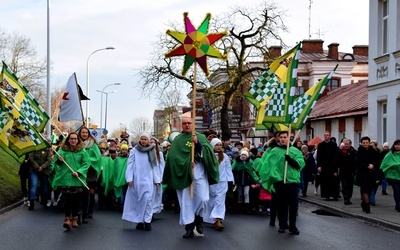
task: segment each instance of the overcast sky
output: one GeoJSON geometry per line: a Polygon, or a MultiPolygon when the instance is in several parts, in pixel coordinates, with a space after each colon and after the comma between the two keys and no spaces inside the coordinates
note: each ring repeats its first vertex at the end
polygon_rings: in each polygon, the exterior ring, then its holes
{"type": "MultiPolygon", "coordinates": [[[[89,96],[91,100],[89,114],[93,122],[100,124],[100,106],[101,94],[95,91],[111,83],[120,82],[121,86],[108,86],[106,92],[118,91],[108,96],[108,109],[107,130],[112,131],[119,128],[121,123],[128,126],[135,117],[145,116],[152,120],[153,112],[156,107],[157,99],[141,98],[136,87],[138,80],[136,75],[139,69],[146,66],[153,50],[153,45],[159,33],[166,33],[168,22],[183,23],[183,12],[188,12],[193,24],[197,27],[208,12],[214,16],[227,12],[236,5],[243,6],[256,7],[263,1],[259,0],[148,0],[144,1],[134,0],[50,0],[50,56],[52,64],[51,87],[63,88],[71,74],[76,71],[78,82],[86,93],[86,65],[88,57],[93,51],[112,45],[116,50],[99,51],[91,56],[89,66],[90,87],[89,96]]],[[[332,42],[340,43],[339,51],[351,53],[353,45],[368,45],[368,0],[339,0],[333,1],[313,0],[311,10],[311,38],[324,40],[324,50],[332,42]]],[[[46,56],[47,42],[47,0],[2,0],[0,11],[1,20],[0,27],[9,32],[18,32],[30,38],[39,55],[46,56]]],[[[309,23],[309,0],[279,0],[278,5],[287,12],[286,24],[291,32],[283,35],[285,43],[290,46],[308,37],[309,23]]],[[[82,108],[85,114],[85,103],[82,108]]]]}

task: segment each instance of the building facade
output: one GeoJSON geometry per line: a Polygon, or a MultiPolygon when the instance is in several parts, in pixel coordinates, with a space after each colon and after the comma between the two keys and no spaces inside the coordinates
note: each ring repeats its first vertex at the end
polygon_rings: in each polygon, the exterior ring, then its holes
{"type": "Polygon", "coordinates": [[[377,140],[380,145],[388,140],[390,146],[395,139],[400,138],[400,1],[396,0],[369,0],[369,73],[368,96],[368,118],[369,136],[377,140]]]}

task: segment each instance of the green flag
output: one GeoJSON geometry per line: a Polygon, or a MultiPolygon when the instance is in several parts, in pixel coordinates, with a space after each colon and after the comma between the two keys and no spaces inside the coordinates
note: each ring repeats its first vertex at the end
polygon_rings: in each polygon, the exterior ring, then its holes
{"type": "Polygon", "coordinates": [[[42,108],[39,104],[29,92],[19,81],[17,77],[8,69],[7,65],[3,62],[0,81],[0,90],[2,94],[12,100],[15,105],[24,115],[30,122],[33,127],[40,132],[43,131],[49,119],[49,117],[42,108]]]}
{"type": "Polygon", "coordinates": [[[41,150],[49,147],[48,143],[30,122],[27,118],[15,104],[12,99],[10,99],[1,92],[0,93],[0,147],[6,152],[21,163],[25,154],[35,151],[41,150]]]}

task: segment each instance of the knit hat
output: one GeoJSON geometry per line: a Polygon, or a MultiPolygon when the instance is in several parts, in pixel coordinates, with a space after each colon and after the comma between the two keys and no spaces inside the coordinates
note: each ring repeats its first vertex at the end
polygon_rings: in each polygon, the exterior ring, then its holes
{"type": "Polygon", "coordinates": [[[389,143],[388,142],[384,142],[382,146],[385,147],[389,147],[389,143]]]}
{"type": "Polygon", "coordinates": [[[231,151],[233,152],[231,153],[239,153],[239,149],[237,147],[233,147],[231,151]]]}
{"type": "Polygon", "coordinates": [[[120,149],[122,150],[123,149],[128,150],[128,145],[124,143],[122,145],[121,143],[120,149]]]}
{"type": "Polygon", "coordinates": [[[249,154],[246,150],[241,150],[240,153],[240,155],[246,155],[248,158],[249,154]]]}
{"type": "Polygon", "coordinates": [[[145,137],[149,140],[147,141],[150,141],[151,135],[147,132],[142,132],[140,135],[140,139],[141,137],[145,137]]]}
{"type": "Polygon", "coordinates": [[[213,148],[215,147],[215,145],[219,143],[222,144],[221,140],[217,138],[213,138],[210,143],[213,148]]]}

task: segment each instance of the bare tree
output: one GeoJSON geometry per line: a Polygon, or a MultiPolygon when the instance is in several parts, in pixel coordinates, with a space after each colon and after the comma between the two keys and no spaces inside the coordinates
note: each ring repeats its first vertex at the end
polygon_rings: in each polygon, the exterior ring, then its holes
{"type": "Polygon", "coordinates": [[[146,117],[145,117],[141,116],[143,117],[138,117],[133,119],[130,124],[129,129],[130,135],[133,141],[137,142],[139,139],[141,133],[145,131],[151,133],[152,128],[151,121],[146,117]]]}
{"type": "Polygon", "coordinates": [[[158,102],[158,108],[162,110],[163,110],[162,115],[162,116],[157,118],[157,124],[154,124],[155,130],[156,135],[159,136],[159,134],[163,132],[167,126],[169,127],[169,131],[172,131],[172,124],[173,114],[178,111],[178,107],[184,105],[183,97],[181,91],[179,90],[174,91],[172,90],[167,90],[159,97],[158,102]]]}
{"type": "MultiPolygon", "coordinates": [[[[240,93],[242,86],[254,80],[254,73],[264,71],[268,61],[257,67],[247,67],[247,63],[255,60],[260,61],[269,56],[269,52],[268,48],[274,45],[278,45],[286,47],[278,33],[287,31],[282,15],[282,11],[272,1],[265,1],[261,6],[255,9],[249,9],[242,7],[234,7],[230,13],[214,19],[214,23],[209,26],[216,28],[210,32],[219,32],[223,29],[229,30],[229,34],[220,42],[215,44],[216,47],[228,55],[228,60],[224,61],[214,60],[209,60],[209,64],[211,75],[211,79],[217,72],[221,78],[222,75],[223,81],[217,85],[213,85],[205,76],[200,74],[197,78],[197,92],[202,93],[213,101],[209,103],[218,103],[220,106],[222,139],[230,139],[232,134],[229,125],[228,113],[230,105],[240,93]]],[[[150,65],[140,71],[141,79],[141,89],[145,90],[143,94],[147,94],[155,90],[162,91],[169,89],[175,91],[186,85],[193,87],[192,71],[185,76],[180,73],[179,65],[182,65],[183,59],[172,59],[163,57],[165,52],[177,46],[176,42],[166,37],[166,35],[160,35],[158,42],[155,46],[155,53],[150,65]]],[[[181,28],[176,30],[185,30],[181,28]]]]}
{"type": "Polygon", "coordinates": [[[9,68],[19,79],[35,98],[43,107],[46,102],[46,89],[43,83],[46,76],[46,67],[47,61],[45,57],[39,57],[36,48],[32,44],[30,38],[18,33],[9,33],[0,30],[0,55],[9,68]]]}

